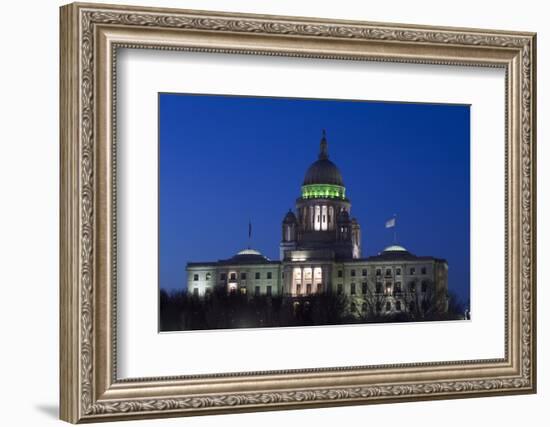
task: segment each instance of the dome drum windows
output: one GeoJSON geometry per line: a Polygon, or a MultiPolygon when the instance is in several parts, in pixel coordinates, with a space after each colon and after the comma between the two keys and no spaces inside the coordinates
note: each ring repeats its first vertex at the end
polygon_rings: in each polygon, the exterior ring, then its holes
{"type": "Polygon", "coordinates": [[[322,199],[345,199],[345,187],[337,185],[323,184],[314,184],[310,185],[306,185],[302,186],[302,199],[315,199],[317,198],[322,199]]]}

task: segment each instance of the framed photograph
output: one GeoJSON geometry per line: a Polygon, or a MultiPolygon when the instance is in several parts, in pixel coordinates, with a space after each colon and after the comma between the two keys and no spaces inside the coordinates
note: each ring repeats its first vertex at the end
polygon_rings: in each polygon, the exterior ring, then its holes
{"type": "Polygon", "coordinates": [[[160,417],[530,393],[536,392],[536,329],[535,34],[531,33],[87,4],[73,4],[61,7],[61,215],[60,352],[61,418],[72,423],[160,417]]]}

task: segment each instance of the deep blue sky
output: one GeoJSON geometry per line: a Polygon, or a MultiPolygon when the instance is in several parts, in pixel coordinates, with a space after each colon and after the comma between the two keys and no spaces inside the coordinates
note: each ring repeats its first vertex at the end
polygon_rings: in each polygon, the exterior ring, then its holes
{"type": "Polygon", "coordinates": [[[159,94],[159,151],[160,155],[159,190],[159,286],[167,290],[186,287],[186,262],[226,259],[248,245],[248,221],[252,222],[253,233],[251,246],[272,259],[277,259],[283,215],[295,205],[307,167],[317,159],[322,129],[326,129],[330,158],[340,169],[352,207],[350,212],[361,224],[363,257],[378,253],[393,240],[392,230],[384,227],[385,222],[396,212],[398,242],[417,255],[428,255],[447,259],[449,266],[449,287],[464,300],[469,299],[470,131],[470,107],[462,105],[427,104],[172,94],[159,94]]]}

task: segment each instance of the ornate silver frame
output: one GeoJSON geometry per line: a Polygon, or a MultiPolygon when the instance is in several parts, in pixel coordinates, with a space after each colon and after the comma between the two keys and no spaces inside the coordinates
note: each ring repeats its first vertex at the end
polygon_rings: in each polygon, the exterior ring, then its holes
{"type": "Polygon", "coordinates": [[[535,92],[535,34],[530,33],[359,22],[90,4],[73,4],[61,7],[61,30],[60,133],[61,137],[60,348],[61,419],[74,423],[83,422],[297,408],[528,393],[536,392],[535,281],[536,277],[535,92]],[[144,48],[339,59],[501,67],[506,70],[506,190],[506,332],[504,359],[282,371],[165,378],[116,379],[116,228],[115,71],[117,47],[144,48]]]}

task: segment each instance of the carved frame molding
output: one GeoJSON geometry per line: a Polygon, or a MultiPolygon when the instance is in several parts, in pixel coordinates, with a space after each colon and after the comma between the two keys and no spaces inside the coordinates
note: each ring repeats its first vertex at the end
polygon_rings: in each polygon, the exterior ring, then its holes
{"type": "Polygon", "coordinates": [[[535,229],[535,34],[510,32],[252,15],[85,4],[72,4],[61,8],[61,258],[61,419],[74,422],[200,414],[477,396],[507,393],[531,393],[536,391],[535,229]],[[116,160],[116,50],[120,47],[307,57],[338,59],[504,67],[507,73],[506,211],[507,282],[505,359],[499,360],[448,362],[372,367],[355,367],[166,378],[147,378],[124,381],[116,379],[116,160]],[[289,379],[298,386],[288,387],[289,379]]]}

